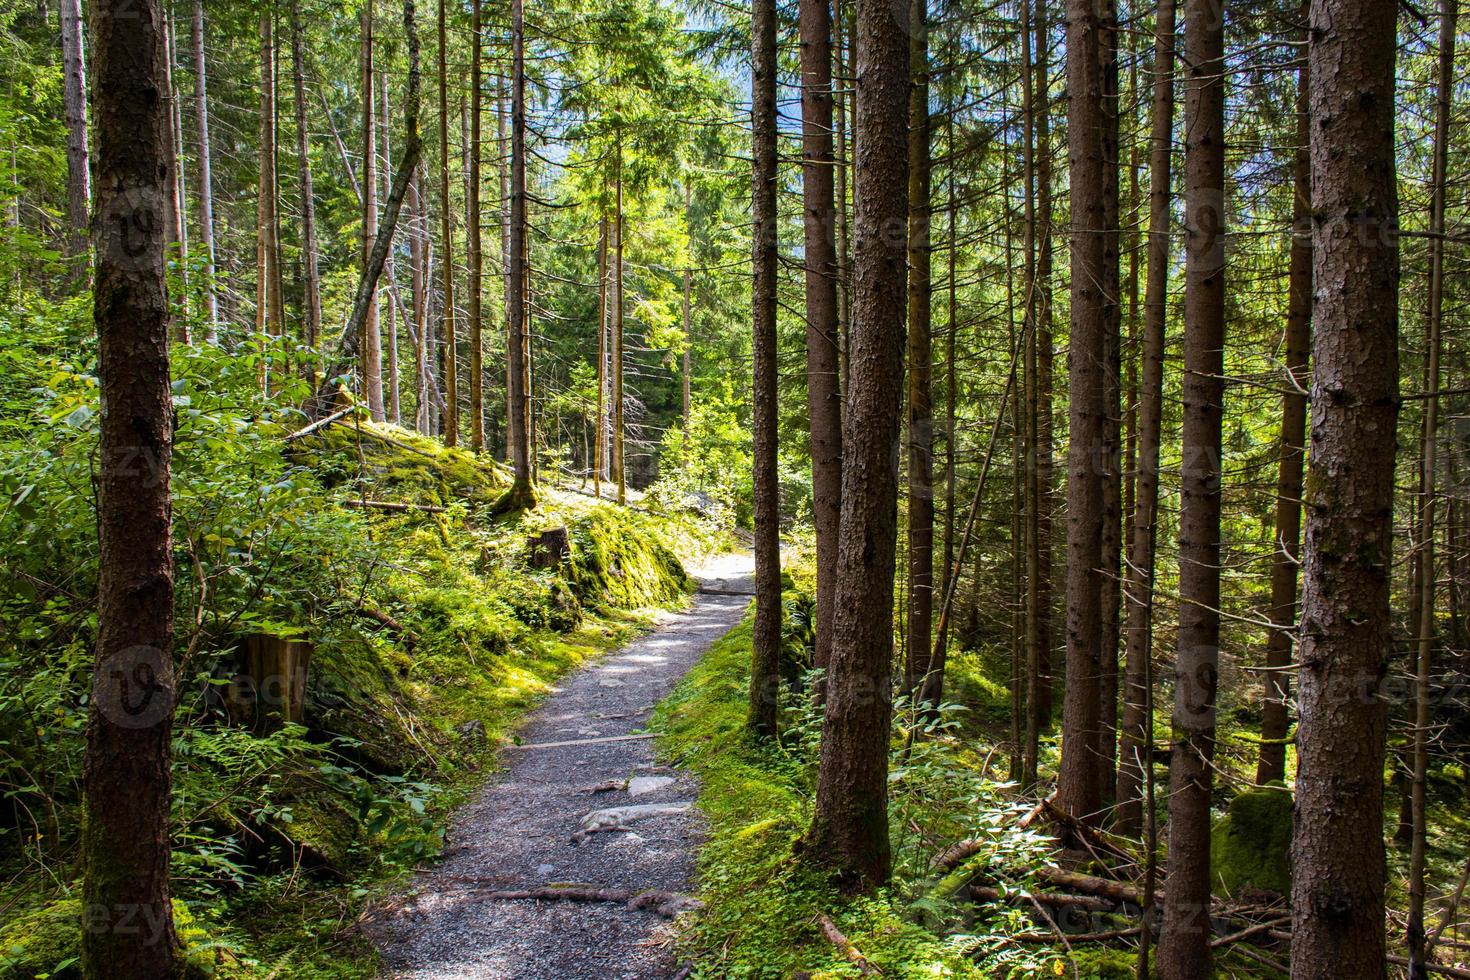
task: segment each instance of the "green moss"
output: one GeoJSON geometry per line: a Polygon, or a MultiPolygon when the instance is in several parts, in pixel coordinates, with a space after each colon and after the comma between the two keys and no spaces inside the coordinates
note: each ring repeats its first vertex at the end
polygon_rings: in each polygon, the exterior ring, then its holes
{"type": "Polygon", "coordinates": [[[1293,801],[1289,793],[1278,789],[1262,789],[1240,793],[1231,800],[1227,815],[1216,822],[1212,831],[1211,852],[1212,874],[1228,893],[1235,894],[1250,890],[1288,894],[1291,882],[1288,861],[1292,830],[1293,801]]]}
{"type": "Polygon", "coordinates": [[[630,609],[666,604],[682,597],[694,586],[676,555],[649,527],[653,522],[622,509],[604,505],[596,507],[569,525],[573,551],[566,579],[583,604],[604,603],[615,608],[630,609]]]}
{"type": "MultiPolygon", "coordinates": [[[[65,898],[13,916],[0,930],[0,980],[33,980],[39,976],[53,980],[72,980],[81,976],[82,903],[76,898],[65,898]]],[[[219,923],[199,917],[177,898],[173,903],[174,928],[183,952],[180,975],[189,978],[245,979],[258,976],[219,923]]]]}

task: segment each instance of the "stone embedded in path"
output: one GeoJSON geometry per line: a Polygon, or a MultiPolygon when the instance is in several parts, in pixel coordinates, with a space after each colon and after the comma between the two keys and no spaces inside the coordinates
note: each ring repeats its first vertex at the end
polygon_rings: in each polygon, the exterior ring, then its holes
{"type": "Polygon", "coordinates": [[[599,809],[590,812],[582,818],[581,823],[584,833],[592,833],[622,829],[632,823],[653,817],[686,813],[693,804],[687,801],[682,802],[634,805],[599,809]]]}
{"type": "Polygon", "coordinates": [[[627,791],[629,795],[635,797],[655,792],[673,783],[675,779],[665,776],[635,776],[627,783],[627,791]]]}

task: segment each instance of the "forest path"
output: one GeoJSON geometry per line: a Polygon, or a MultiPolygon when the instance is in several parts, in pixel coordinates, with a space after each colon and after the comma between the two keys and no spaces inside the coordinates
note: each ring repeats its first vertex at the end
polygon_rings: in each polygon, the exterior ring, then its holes
{"type": "Polygon", "coordinates": [[[655,764],[652,738],[638,737],[652,710],[715,641],[739,623],[753,593],[751,556],[726,554],[695,572],[702,588],[688,611],[661,615],[655,630],[567,678],[519,731],[524,744],[503,752],[506,766],[454,820],[443,862],[417,876],[412,888],[372,932],[385,960],[384,976],[408,980],[652,980],[679,976],[678,965],[660,933],[666,917],[684,906],[703,825],[692,805],[698,787],[691,775],[655,764]],[[571,884],[636,896],[656,889],[661,901],[571,900],[509,899],[496,894],[571,884]]]}

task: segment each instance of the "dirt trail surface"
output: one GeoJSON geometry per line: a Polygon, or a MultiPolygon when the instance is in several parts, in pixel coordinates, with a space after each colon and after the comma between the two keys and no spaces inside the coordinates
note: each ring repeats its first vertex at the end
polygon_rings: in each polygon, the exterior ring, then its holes
{"type": "Polygon", "coordinates": [[[456,818],[443,862],[416,877],[412,890],[375,917],[371,931],[384,956],[385,976],[410,980],[656,980],[681,974],[661,927],[686,906],[702,824],[692,804],[697,788],[691,775],[655,765],[652,739],[640,736],[653,707],[718,638],[739,623],[752,591],[750,556],[723,556],[697,572],[702,586],[689,612],[662,614],[654,631],[570,677],[519,731],[523,744],[502,753],[506,769],[456,818]],[[576,885],[582,900],[506,898],[506,894],[576,885]]]}

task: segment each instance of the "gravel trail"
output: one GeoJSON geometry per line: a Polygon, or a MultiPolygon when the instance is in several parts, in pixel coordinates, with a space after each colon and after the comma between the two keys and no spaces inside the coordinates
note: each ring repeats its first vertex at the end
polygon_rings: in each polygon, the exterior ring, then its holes
{"type": "Polygon", "coordinates": [[[712,644],[740,621],[752,590],[750,556],[729,554],[697,572],[702,588],[689,611],[662,615],[655,630],[567,678],[519,731],[524,744],[503,752],[506,767],[454,821],[443,862],[417,876],[411,890],[370,929],[383,955],[386,977],[417,980],[668,980],[681,973],[666,943],[667,917],[685,906],[703,825],[692,803],[698,789],[691,775],[655,765],[652,739],[639,738],[653,707],[712,644]],[[645,898],[629,901],[508,899],[491,894],[572,885],[645,898]]]}

